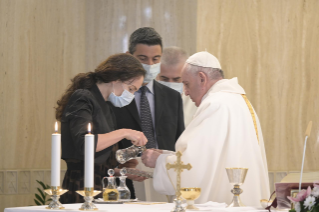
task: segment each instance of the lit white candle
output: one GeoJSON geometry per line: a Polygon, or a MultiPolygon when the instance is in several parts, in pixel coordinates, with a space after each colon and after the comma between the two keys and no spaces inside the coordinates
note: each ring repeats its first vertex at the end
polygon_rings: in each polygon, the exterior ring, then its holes
{"type": "Polygon", "coordinates": [[[93,188],[94,186],[94,144],[94,136],[95,135],[91,134],[91,125],[89,122],[88,127],[88,134],[85,135],[85,176],[84,187],[89,188],[93,188]]]}
{"type": "Polygon", "coordinates": [[[56,121],[55,126],[55,132],[56,133],[52,134],[51,145],[51,186],[60,186],[60,166],[61,148],[61,134],[58,133],[58,124],[56,121]]]}

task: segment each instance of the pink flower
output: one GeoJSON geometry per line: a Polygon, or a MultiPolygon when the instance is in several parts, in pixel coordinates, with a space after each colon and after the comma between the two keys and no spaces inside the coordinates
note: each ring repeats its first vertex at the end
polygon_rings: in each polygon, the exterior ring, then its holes
{"type": "Polygon", "coordinates": [[[304,190],[304,189],[299,192],[295,198],[288,196],[290,197],[286,197],[290,200],[294,202],[299,202],[304,200],[311,194],[311,190],[310,186],[306,189],[308,190],[304,190]]]}
{"type": "Polygon", "coordinates": [[[315,185],[313,186],[319,188],[319,181],[315,181],[313,185],[315,185]]]}

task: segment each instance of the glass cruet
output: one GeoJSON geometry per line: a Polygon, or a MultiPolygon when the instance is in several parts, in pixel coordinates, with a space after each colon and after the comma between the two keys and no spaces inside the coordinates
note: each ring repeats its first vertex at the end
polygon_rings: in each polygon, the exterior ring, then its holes
{"type": "Polygon", "coordinates": [[[137,157],[141,155],[146,148],[145,146],[137,146],[133,145],[125,149],[120,149],[116,151],[116,158],[119,163],[123,164],[128,161],[137,157]]]}
{"type": "Polygon", "coordinates": [[[116,187],[116,178],[114,176],[114,171],[113,169],[109,169],[108,172],[109,177],[105,177],[102,179],[103,193],[103,200],[106,201],[118,201],[119,197],[119,193],[116,187]],[[105,188],[104,180],[107,179],[108,181],[107,185],[105,188]]]}
{"type": "Polygon", "coordinates": [[[125,167],[120,170],[120,172],[121,176],[119,177],[120,181],[120,183],[118,187],[117,188],[117,189],[119,193],[119,200],[129,200],[131,195],[130,191],[126,185],[126,180],[127,176],[125,176],[127,173],[127,171],[125,167]]]}

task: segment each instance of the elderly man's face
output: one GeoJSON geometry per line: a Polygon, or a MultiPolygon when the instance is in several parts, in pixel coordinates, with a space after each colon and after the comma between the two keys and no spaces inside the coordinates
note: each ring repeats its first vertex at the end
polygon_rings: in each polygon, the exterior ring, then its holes
{"type": "Polygon", "coordinates": [[[173,66],[170,66],[161,64],[161,68],[160,72],[157,77],[157,80],[168,82],[172,82],[179,83],[181,82],[181,75],[184,63],[180,63],[173,66]]]}
{"type": "Polygon", "coordinates": [[[184,85],[184,92],[186,96],[190,96],[190,97],[197,107],[200,105],[202,97],[203,96],[201,90],[200,77],[196,75],[196,76],[192,73],[186,70],[187,65],[185,65],[182,71],[182,81],[184,85]]]}

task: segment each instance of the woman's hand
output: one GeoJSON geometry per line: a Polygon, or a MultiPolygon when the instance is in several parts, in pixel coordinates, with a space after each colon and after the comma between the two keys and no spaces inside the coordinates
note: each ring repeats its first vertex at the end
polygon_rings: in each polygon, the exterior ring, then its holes
{"type": "Polygon", "coordinates": [[[131,140],[132,143],[137,146],[144,146],[148,141],[146,137],[143,132],[138,131],[129,129],[123,129],[125,130],[125,134],[124,136],[127,140],[131,140]]]}

